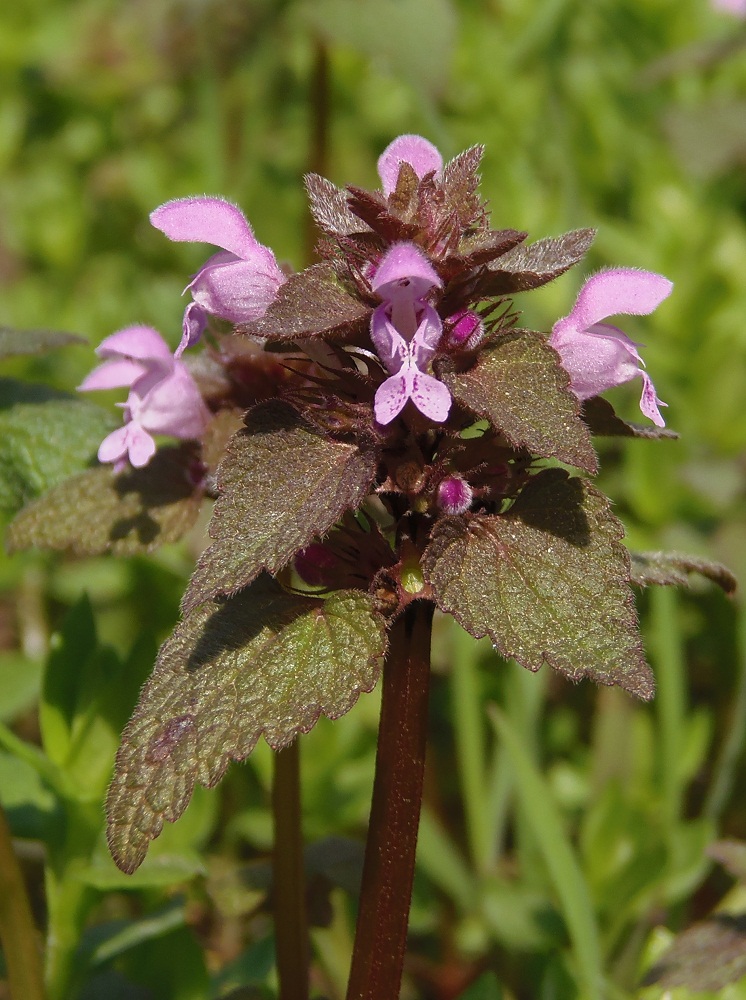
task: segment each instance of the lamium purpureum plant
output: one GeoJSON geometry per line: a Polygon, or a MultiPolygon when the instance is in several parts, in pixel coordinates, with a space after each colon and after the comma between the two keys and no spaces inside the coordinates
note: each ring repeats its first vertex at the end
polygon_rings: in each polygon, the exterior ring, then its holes
{"type": "Polygon", "coordinates": [[[173,356],[155,329],[133,325],[107,338],[98,349],[102,362],[80,389],[129,388],[122,427],[107,435],[98,452],[102,464],[64,483],[21,512],[9,530],[11,547],[37,545],[85,553],[146,551],[179,537],[194,523],[203,500],[215,500],[209,539],[183,597],[183,619],[165,643],[122,741],[108,797],[109,843],[115,862],[128,873],[140,866],[151,840],[184,811],[196,784],[215,786],[232,760],[244,760],[262,735],[276,751],[311,729],[320,716],[340,717],[383,676],[383,700],[374,792],[349,997],[398,997],[410,900],[425,751],[431,620],[436,608],[533,672],[546,663],[574,681],[587,677],[648,699],[655,687],[640,639],[631,585],[682,583],[693,569],[732,590],[732,577],[716,565],[676,555],[628,553],[609,500],[590,482],[598,467],[592,436],[667,437],[659,399],[634,342],[608,318],[652,313],[672,291],[666,277],[633,268],[606,269],[588,278],[569,314],[547,335],[522,328],[512,298],[552,281],[582,260],[595,235],[587,228],[529,244],[526,232],[493,228],[477,187],[482,147],[471,148],[444,165],[438,150],[422,137],[401,135],[379,157],[380,190],[341,189],[314,173],[305,179],[319,233],[319,263],[287,275],[235,205],[214,196],[168,201],[150,219],[171,240],[209,243],[219,248],[190,282],[180,345],[173,356]],[[623,421],[601,393],[636,378],[642,383],[640,409],[653,426],[623,421]],[[156,446],[161,434],[183,443],[156,446]]]}

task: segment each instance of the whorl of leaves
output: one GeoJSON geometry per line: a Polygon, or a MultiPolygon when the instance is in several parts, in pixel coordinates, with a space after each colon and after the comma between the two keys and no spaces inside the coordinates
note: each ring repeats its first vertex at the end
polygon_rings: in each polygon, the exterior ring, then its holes
{"type": "Polygon", "coordinates": [[[386,643],[385,626],[367,593],[341,590],[323,601],[290,594],[264,575],[246,590],[228,600],[206,604],[185,618],[162,647],[153,674],[124,733],[107,802],[109,846],[116,862],[125,872],[133,872],[143,860],[150,841],[160,834],[164,821],[175,821],[186,808],[197,782],[210,788],[220,780],[230,760],[244,760],[262,735],[275,750],[288,745],[299,732],[308,732],[322,714],[334,719],[349,711],[361,692],[371,690],[378,677],[386,643]]]}
{"type": "Polygon", "coordinates": [[[644,659],[629,578],[629,557],[622,543],[623,525],[611,514],[609,500],[586,482],[555,468],[535,475],[506,514],[447,517],[438,522],[421,562],[427,580],[432,586],[438,608],[450,614],[476,638],[488,635],[500,653],[535,671],[545,662],[574,680],[587,676],[603,684],[616,684],[645,699],[653,696],[653,676],[644,659]]]}

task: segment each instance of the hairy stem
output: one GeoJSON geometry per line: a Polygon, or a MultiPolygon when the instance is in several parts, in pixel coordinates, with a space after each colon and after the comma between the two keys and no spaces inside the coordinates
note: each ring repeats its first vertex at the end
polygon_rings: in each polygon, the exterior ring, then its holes
{"type": "Polygon", "coordinates": [[[4,953],[10,996],[25,1000],[43,1000],[44,994],[40,944],[22,874],[13,849],[10,831],[4,813],[0,807],[0,941],[4,953]]]}
{"type": "Polygon", "coordinates": [[[275,754],[272,799],[274,827],[274,903],[277,968],[280,986],[280,1000],[306,1000],[309,994],[309,940],[306,911],[300,792],[300,752],[297,739],[292,745],[275,754]]]}
{"type": "Polygon", "coordinates": [[[374,786],[364,866],[359,910],[347,1000],[397,1000],[399,993],[404,960],[422,793],[426,747],[431,633],[433,606],[427,602],[417,601],[411,604],[391,630],[389,655],[384,666],[382,703],[374,786]]]}

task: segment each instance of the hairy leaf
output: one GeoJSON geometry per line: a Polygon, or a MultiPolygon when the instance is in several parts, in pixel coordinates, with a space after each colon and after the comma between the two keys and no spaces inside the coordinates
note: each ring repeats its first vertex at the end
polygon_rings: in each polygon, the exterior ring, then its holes
{"type": "Polygon", "coordinates": [[[531,480],[506,515],[447,517],[438,523],[421,562],[439,607],[452,615],[476,638],[488,635],[501,653],[536,671],[546,662],[575,681],[586,675],[603,684],[617,684],[640,697],[649,698],[653,692],[653,679],[642,652],[629,578],[629,557],[621,542],[624,527],[611,513],[608,499],[589,484],[556,468],[540,473],[531,480]]]}
{"type": "Polygon", "coordinates": [[[458,254],[456,258],[462,268],[467,267],[471,268],[494,260],[506,254],[525,240],[527,233],[511,229],[499,230],[482,229],[462,240],[458,248],[458,254]]]}
{"type": "Polygon", "coordinates": [[[78,555],[94,555],[110,552],[117,555],[129,555],[152,551],[163,544],[178,540],[195,522],[202,499],[202,490],[194,486],[194,475],[198,454],[194,445],[160,448],[146,467],[116,475],[110,466],[99,466],[64,481],[18,514],[8,529],[7,544],[10,551],[31,547],[69,551],[78,555]]]}
{"type": "Polygon", "coordinates": [[[581,415],[593,434],[599,436],[618,436],[651,439],[676,439],[680,436],[674,431],[664,428],[659,428],[653,425],[646,425],[625,421],[616,414],[612,405],[605,399],[601,397],[593,397],[583,402],[581,411],[581,415]]]}
{"type": "Polygon", "coordinates": [[[66,332],[41,329],[24,330],[1,326],[0,331],[0,357],[7,357],[17,355],[28,355],[44,353],[51,350],[75,344],[87,344],[86,340],[81,336],[66,332]]]}
{"type": "Polygon", "coordinates": [[[348,190],[348,203],[352,212],[369,226],[376,233],[389,242],[412,239],[418,232],[419,226],[412,222],[406,221],[398,216],[383,195],[377,192],[371,192],[349,185],[348,190]]]}
{"type": "Polygon", "coordinates": [[[455,215],[462,227],[475,224],[483,214],[483,207],[478,192],[480,180],[479,170],[485,147],[481,145],[476,145],[467,149],[446,164],[443,170],[442,185],[444,196],[443,212],[455,215]]]}
{"type": "Polygon", "coordinates": [[[13,512],[82,469],[94,459],[100,442],[120,421],[120,416],[83,399],[61,395],[43,386],[25,386],[12,380],[0,380],[0,509],[13,512]]]}
{"type": "Polygon", "coordinates": [[[281,286],[275,299],[263,317],[255,321],[237,327],[238,332],[275,341],[290,341],[320,333],[330,334],[364,326],[372,308],[348,292],[339,280],[333,267],[325,262],[310,267],[292,276],[281,286]]]}
{"type": "Polygon", "coordinates": [[[643,985],[656,985],[667,991],[682,985],[693,991],[717,991],[746,976],[746,913],[714,913],[705,920],[693,925],[677,937],[673,944],[654,965],[643,981],[643,985]]]}
{"type": "Polygon", "coordinates": [[[217,475],[219,493],[209,530],[214,543],[202,554],[184,598],[183,607],[187,610],[216,595],[234,593],[250,583],[264,568],[275,574],[316,535],[324,535],[347,509],[358,507],[368,492],[376,472],[377,457],[374,449],[335,439],[311,427],[287,402],[271,401],[254,407],[246,416],[246,425],[232,440],[217,475]]]}
{"type": "Polygon", "coordinates": [[[505,295],[540,287],[564,273],[582,259],[593,241],[596,231],[592,229],[581,229],[556,237],[543,239],[527,246],[518,246],[487,267],[478,284],[476,294],[483,296],[505,295]]]}
{"type": "Polygon", "coordinates": [[[326,178],[314,173],[308,173],[304,179],[309,198],[309,204],[312,215],[316,223],[323,232],[332,235],[349,235],[368,230],[369,226],[351,212],[347,204],[348,195],[346,190],[339,188],[326,178]]]}
{"type": "Polygon", "coordinates": [[[597,463],[588,428],[580,418],[577,399],[568,389],[569,377],[560,363],[558,356],[542,335],[524,330],[516,330],[501,334],[492,345],[481,352],[475,364],[468,371],[458,372],[447,361],[438,365],[438,373],[458,401],[480,416],[485,418],[517,448],[524,448],[541,457],[551,457],[590,472],[596,472],[597,463]]]}
{"type": "Polygon", "coordinates": [[[373,609],[372,597],[359,591],[339,591],[322,601],[290,594],[265,575],[244,591],[228,600],[206,604],[185,618],[162,648],[153,674],[125,731],[107,803],[109,844],[116,863],[125,871],[132,871],[142,862],[149,841],[160,834],[164,820],[174,821],[182,814],[197,782],[210,788],[221,778],[230,760],[244,760],[262,735],[275,750],[288,745],[299,732],[308,732],[322,714],[335,719],[349,710],[362,692],[375,686],[386,644],[384,621],[373,609]]]}
{"type": "Polygon", "coordinates": [[[733,573],[725,566],[717,562],[685,554],[673,552],[631,552],[631,581],[639,586],[663,585],[690,586],[689,574],[696,573],[708,579],[720,587],[728,594],[733,594],[737,588],[737,580],[733,573]]]}

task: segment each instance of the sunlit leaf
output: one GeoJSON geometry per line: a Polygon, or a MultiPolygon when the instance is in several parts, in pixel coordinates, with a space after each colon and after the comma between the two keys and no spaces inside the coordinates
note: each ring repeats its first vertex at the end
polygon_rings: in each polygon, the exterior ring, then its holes
{"type": "Polygon", "coordinates": [[[574,680],[587,676],[603,684],[616,684],[645,699],[653,695],[653,677],[643,655],[629,580],[629,558],[621,542],[624,528],[611,513],[609,501],[586,482],[555,469],[544,471],[531,480],[507,514],[495,516],[481,515],[443,518],[436,527],[421,562],[440,609],[450,613],[477,639],[488,634],[498,651],[535,671],[545,662],[574,680]]]}
{"type": "Polygon", "coordinates": [[[156,666],[123,737],[108,798],[109,844],[117,864],[125,871],[134,871],[145,856],[149,841],[160,834],[164,820],[175,821],[185,809],[197,782],[209,787],[221,779],[230,759],[244,760],[262,734],[275,750],[288,745],[299,732],[309,732],[321,714],[335,719],[350,709],[362,691],[370,691],[376,682],[386,641],[384,622],[373,610],[371,597],[359,591],[339,591],[323,601],[290,594],[265,575],[247,589],[223,602],[210,602],[188,615],[161,649],[156,666]]]}

